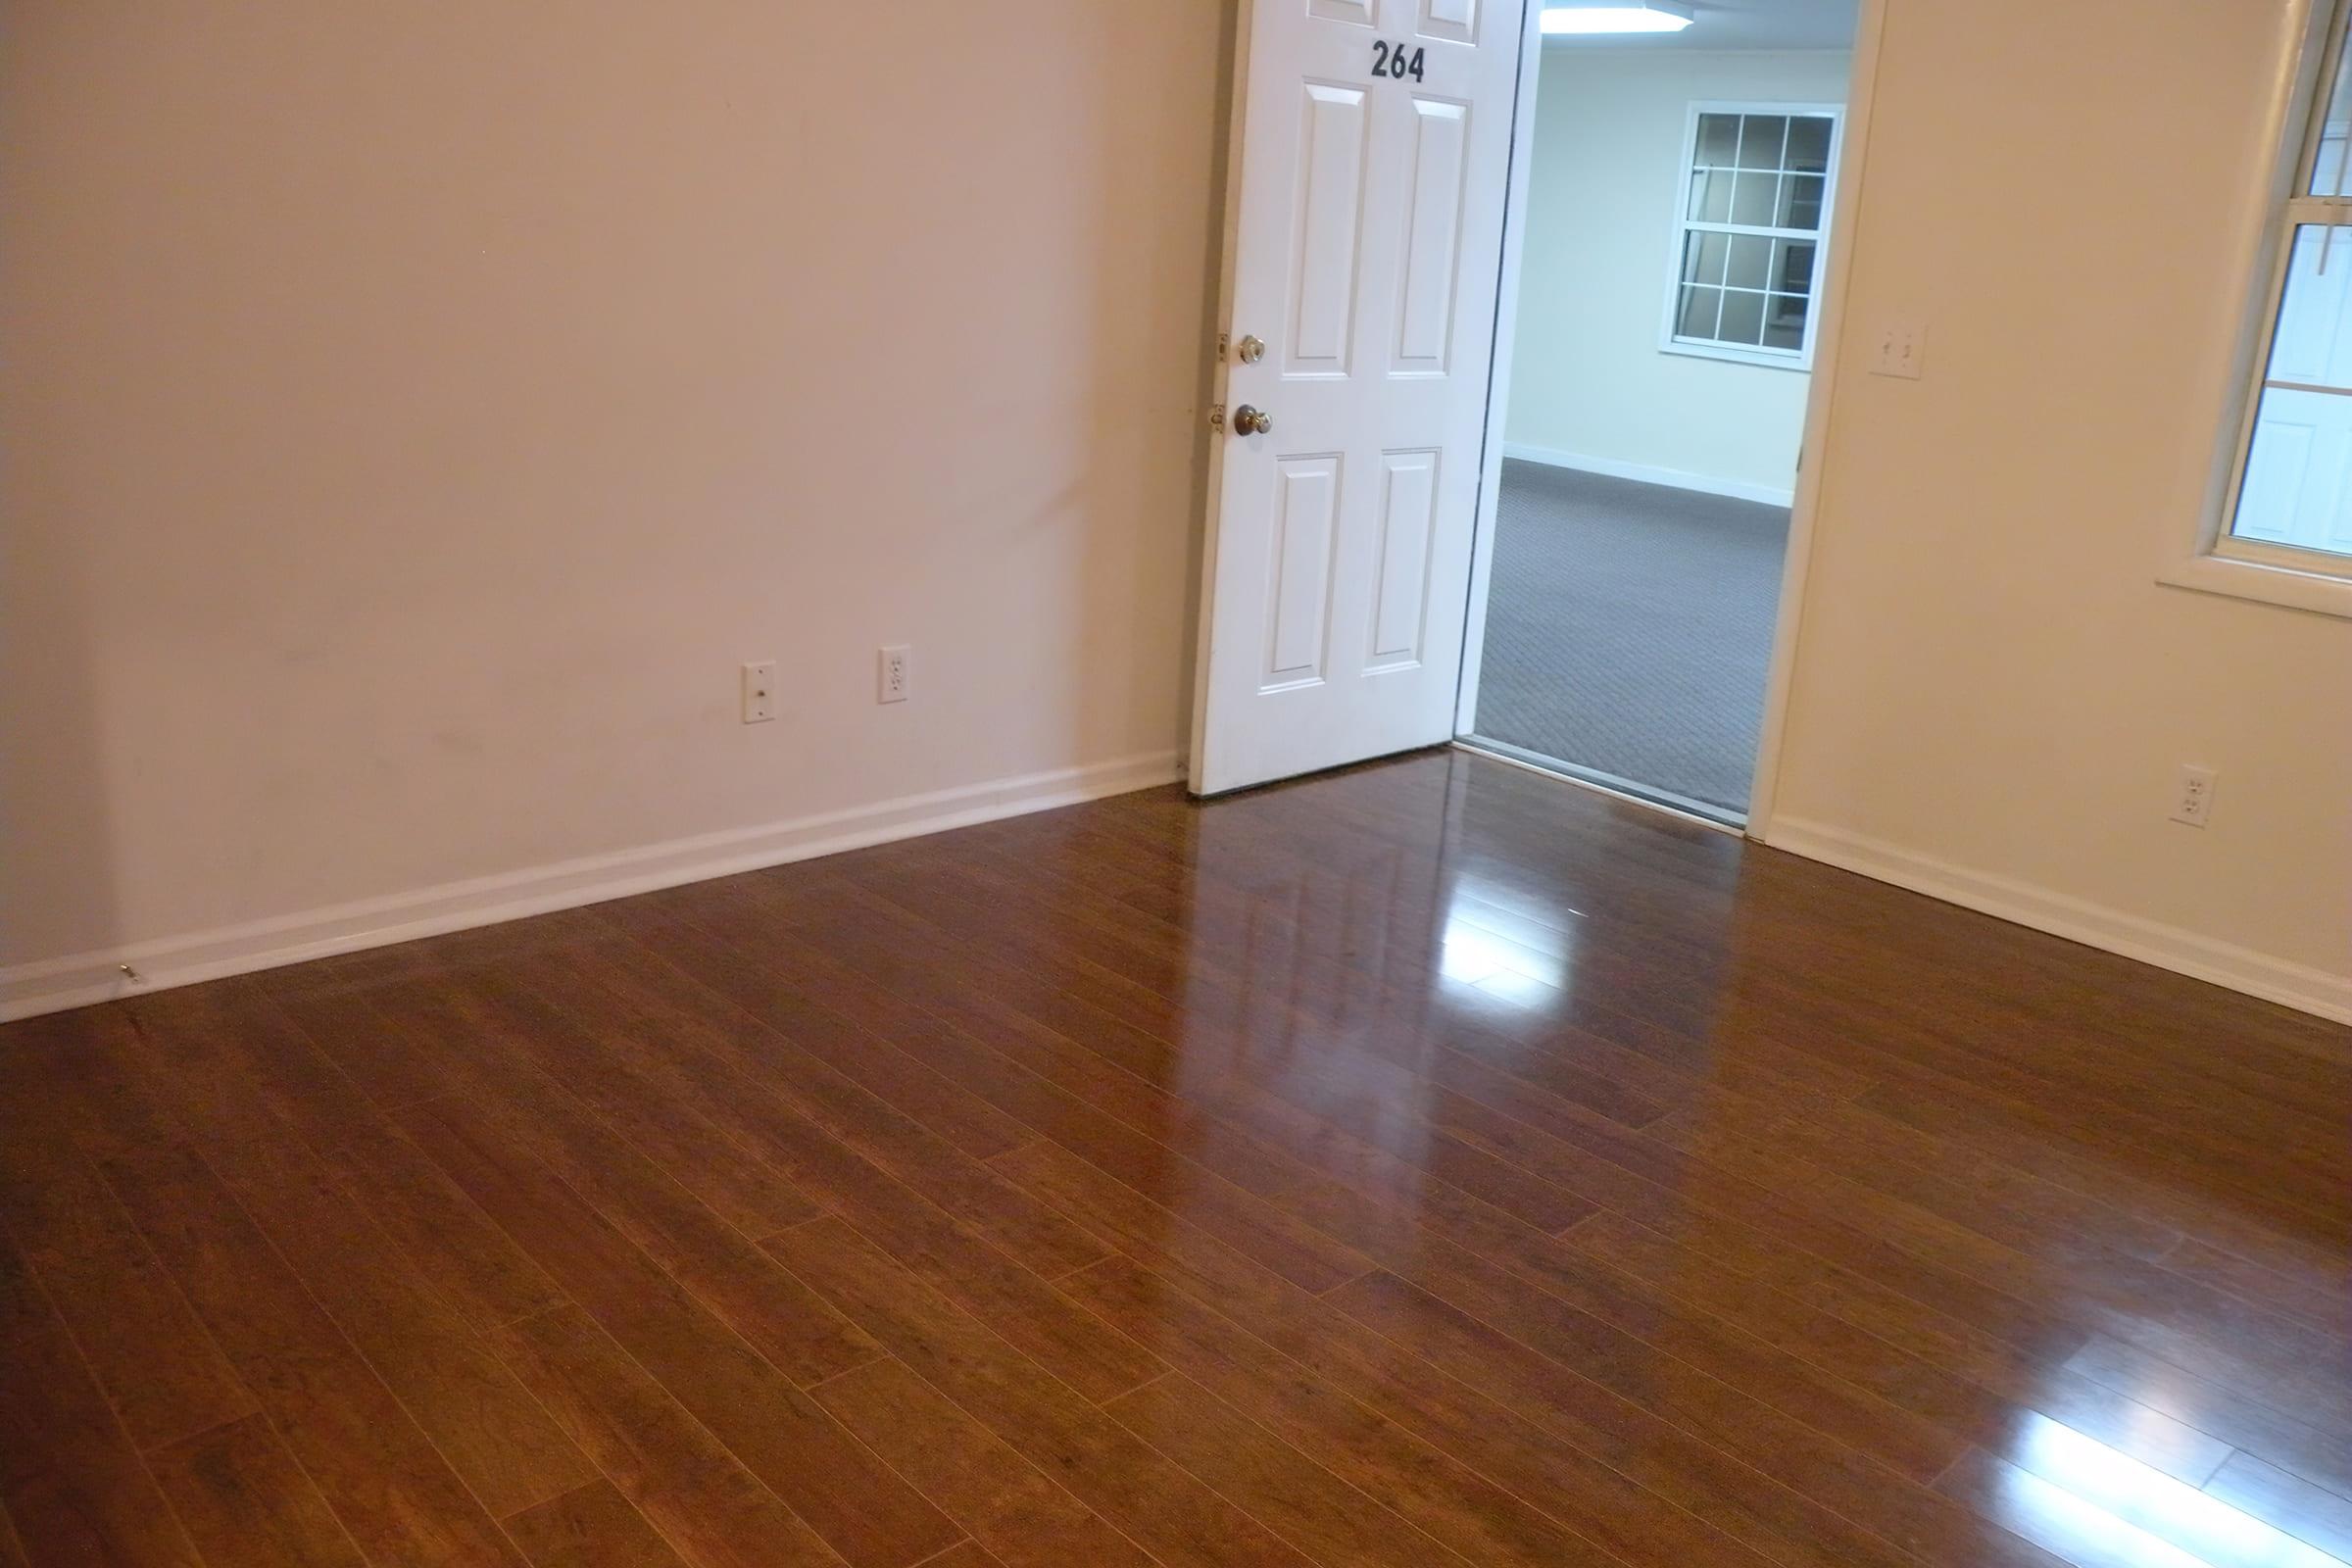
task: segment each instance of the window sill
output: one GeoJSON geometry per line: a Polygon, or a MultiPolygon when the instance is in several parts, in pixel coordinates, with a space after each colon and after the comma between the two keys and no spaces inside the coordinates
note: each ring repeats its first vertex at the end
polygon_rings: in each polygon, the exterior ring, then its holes
{"type": "Polygon", "coordinates": [[[1681,340],[1670,340],[1660,345],[1661,353],[1792,371],[1809,371],[1811,365],[1810,355],[1797,356],[1744,350],[1736,346],[1719,346],[1681,340]]]}
{"type": "Polygon", "coordinates": [[[2172,586],[2352,618],[2352,578],[2211,555],[2197,555],[2170,562],[2158,572],[2158,581],[2172,586]]]}

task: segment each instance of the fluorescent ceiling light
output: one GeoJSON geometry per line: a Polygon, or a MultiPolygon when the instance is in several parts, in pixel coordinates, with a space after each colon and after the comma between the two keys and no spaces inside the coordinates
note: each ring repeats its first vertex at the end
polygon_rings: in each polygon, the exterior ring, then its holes
{"type": "Polygon", "coordinates": [[[1581,4],[1545,7],[1541,16],[1541,30],[1546,35],[1651,33],[1673,33],[1689,26],[1693,19],[1690,8],[1663,0],[1634,0],[1621,4],[1581,4]]]}

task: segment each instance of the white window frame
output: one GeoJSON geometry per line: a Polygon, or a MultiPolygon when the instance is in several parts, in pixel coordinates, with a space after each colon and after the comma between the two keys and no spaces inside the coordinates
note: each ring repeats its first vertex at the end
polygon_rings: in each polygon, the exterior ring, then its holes
{"type": "Polygon", "coordinates": [[[2249,307],[2242,323],[2222,421],[2223,440],[2189,548],[2168,552],[2157,576],[2170,585],[2352,617],[2352,556],[2238,538],[2233,531],[2290,264],[2294,229],[2332,218],[2339,226],[2332,244],[2352,266],[2352,197],[2302,196],[2327,128],[2324,99],[2328,71],[2352,23],[2352,0],[2312,0],[2294,74],[2277,103],[2273,167],[2257,187],[2259,204],[2247,265],[2249,307]]]}
{"type": "Polygon", "coordinates": [[[1835,103],[1743,101],[1694,101],[1688,106],[1685,132],[1677,171],[1659,342],[1663,353],[1809,372],[1820,327],[1823,285],[1826,277],[1839,164],[1843,149],[1845,105],[1835,103]],[[1822,117],[1831,120],[1831,137],[1820,227],[1815,231],[1700,221],[1688,217],[1700,118],[1709,114],[1822,117]],[[1817,245],[1803,341],[1796,350],[1740,346],[1685,337],[1677,331],[1683,288],[1682,272],[1690,234],[1696,231],[1804,239],[1817,245]]]}

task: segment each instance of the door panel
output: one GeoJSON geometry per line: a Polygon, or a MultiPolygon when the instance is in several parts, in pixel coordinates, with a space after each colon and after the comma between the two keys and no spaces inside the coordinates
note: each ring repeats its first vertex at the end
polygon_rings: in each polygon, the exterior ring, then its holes
{"type": "Polygon", "coordinates": [[[1444,372],[1446,368],[1461,232],[1462,197],[1467,170],[1469,106],[1416,97],[1411,191],[1405,223],[1405,256],[1398,333],[1393,370],[1444,372]]]}
{"type": "Polygon", "coordinates": [[[1478,40],[1479,0],[1421,0],[1415,32],[1417,36],[1475,45],[1478,40]]]}
{"type": "Polygon", "coordinates": [[[1375,668],[1392,668],[1418,661],[1428,607],[1428,560],[1437,499],[1436,477],[1441,455],[1434,451],[1386,454],[1381,518],[1381,548],[1371,662],[1375,668]]]}
{"type": "Polygon", "coordinates": [[[1280,465],[1273,535],[1273,596],[1267,667],[1261,692],[1320,679],[1329,633],[1328,612],[1340,485],[1340,460],[1336,457],[1286,459],[1280,465]]]}
{"type": "Polygon", "coordinates": [[[1219,401],[1269,415],[1271,430],[1247,434],[1229,417],[1214,455],[1191,784],[1211,794],[1450,739],[1458,675],[1497,292],[1510,130],[1529,12],[1520,0],[1253,0],[1247,6],[1236,100],[1228,331],[1271,346],[1257,363],[1223,366],[1219,401]]]}
{"type": "Polygon", "coordinates": [[[1364,142],[1368,121],[1363,90],[1309,82],[1303,87],[1301,180],[1297,210],[1296,268],[1290,370],[1295,373],[1346,374],[1356,292],[1363,205],[1364,142]]]}

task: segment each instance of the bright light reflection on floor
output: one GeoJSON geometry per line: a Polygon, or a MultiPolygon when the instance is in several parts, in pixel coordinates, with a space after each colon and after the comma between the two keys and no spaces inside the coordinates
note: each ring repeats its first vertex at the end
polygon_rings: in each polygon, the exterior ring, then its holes
{"type": "MultiPolygon", "coordinates": [[[[2078,1536],[2084,1532],[2115,1538],[2110,1549],[2130,1543],[2128,1562],[2154,1564],[2229,1563],[2233,1568],[2346,1568],[2338,1558],[2288,1536],[2221,1499],[2182,1483],[2053,1420],[2035,1414],[2017,1436],[2002,1502],[2018,1512],[2021,1527],[2033,1518],[2063,1535],[2078,1536]]],[[[2040,1540],[2042,1532],[2023,1527],[2021,1532],[2040,1540]]]]}
{"type": "Polygon", "coordinates": [[[1450,898],[1441,938],[1440,974],[1446,981],[1468,987],[1494,981],[1533,982],[1555,990],[1566,987],[1568,974],[1567,951],[1573,940],[1567,932],[1516,917],[1459,888],[1450,898]]]}

